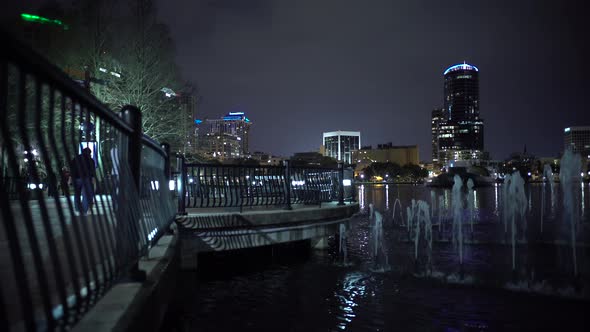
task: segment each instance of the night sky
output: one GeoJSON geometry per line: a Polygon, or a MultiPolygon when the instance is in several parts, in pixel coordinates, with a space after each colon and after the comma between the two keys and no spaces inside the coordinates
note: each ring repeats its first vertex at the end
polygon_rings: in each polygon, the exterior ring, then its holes
{"type": "Polygon", "coordinates": [[[360,130],[363,145],[391,142],[398,145],[419,144],[421,160],[430,161],[430,111],[443,103],[443,70],[450,65],[465,61],[480,68],[480,115],[485,121],[485,147],[495,159],[504,159],[510,152],[522,151],[525,143],[529,152],[539,156],[553,156],[561,151],[563,144],[563,128],[575,125],[590,125],[590,117],[585,97],[590,94],[588,79],[589,67],[583,60],[589,59],[588,24],[584,23],[582,2],[562,1],[497,1],[287,0],[230,0],[202,1],[197,5],[191,0],[159,1],[162,20],[170,26],[178,48],[178,60],[187,78],[199,85],[203,99],[199,107],[200,117],[219,117],[229,110],[242,109],[254,123],[251,133],[251,150],[260,150],[286,156],[298,151],[310,151],[319,149],[323,130],[360,130]]]}
{"type": "Polygon", "coordinates": [[[263,151],[283,156],[304,151],[318,151],[323,131],[359,130],[363,146],[391,142],[397,145],[419,144],[421,160],[430,161],[431,149],[430,118],[432,109],[443,105],[443,71],[450,65],[466,61],[480,68],[480,115],[485,121],[485,147],[494,159],[504,159],[511,152],[522,151],[525,143],[529,152],[539,156],[556,156],[563,147],[563,129],[568,126],[590,125],[590,115],[585,97],[590,95],[589,68],[585,60],[590,58],[588,25],[585,21],[583,1],[509,0],[486,1],[298,0],[157,0],[161,19],[170,27],[177,45],[178,61],[185,78],[199,87],[203,99],[198,107],[200,118],[218,118],[230,111],[243,110],[254,123],[251,132],[251,151],[263,151]]]}

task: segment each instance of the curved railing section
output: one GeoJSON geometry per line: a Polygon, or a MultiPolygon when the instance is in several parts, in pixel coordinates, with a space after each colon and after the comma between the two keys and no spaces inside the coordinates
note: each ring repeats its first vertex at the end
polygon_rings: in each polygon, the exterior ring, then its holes
{"type": "Polygon", "coordinates": [[[41,56],[4,34],[0,34],[0,38],[5,51],[0,52],[0,227],[0,281],[0,324],[3,330],[44,330],[67,329],[73,325],[119,280],[141,280],[143,274],[138,269],[138,261],[169,227],[176,213],[176,203],[169,189],[169,151],[141,133],[141,112],[130,105],[116,114],[41,56]],[[92,153],[87,157],[80,154],[86,147],[92,153]]]}
{"type": "Polygon", "coordinates": [[[226,165],[185,163],[183,158],[179,157],[177,164],[179,168],[174,175],[179,202],[179,210],[182,214],[186,209],[203,208],[218,208],[239,207],[240,209],[257,206],[282,206],[290,210],[292,204],[315,204],[319,205],[323,202],[338,201],[342,202],[347,198],[351,199],[353,195],[352,184],[352,173],[347,171],[347,177],[341,164],[338,168],[291,167],[288,160],[283,166],[251,165],[226,165]]]}

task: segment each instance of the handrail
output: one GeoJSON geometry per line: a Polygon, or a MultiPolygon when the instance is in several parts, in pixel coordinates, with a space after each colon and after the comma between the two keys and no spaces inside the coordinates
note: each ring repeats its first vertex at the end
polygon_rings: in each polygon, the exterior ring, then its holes
{"type": "Polygon", "coordinates": [[[170,160],[164,147],[141,132],[141,113],[136,107],[126,106],[122,112],[115,113],[44,58],[0,30],[0,41],[6,48],[0,55],[0,243],[9,250],[1,252],[0,287],[0,329],[53,330],[70,328],[116,283],[122,281],[141,281],[146,275],[138,269],[138,262],[169,228],[176,214],[173,196],[168,188],[170,160]],[[89,158],[82,154],[83,148],[91,149],[89,158]],[[123,112],[127,119],[120,118],[123,112]]]}
{"type": "MultiPolygon", "coordinates": [[[[342,167],[336,168],[314,167],[291,167],[288,160],[283,166],[269,165],[246,165],[190,163],[185,163],[181,156],[178,160],[180,167],[176,174],[177,194],[179,198],[179,213],[185,213],[187,208],[208,208],[215,207],[220,208],[237,207],[241,210],[246,207],[261,206],[277,206],[291,209],[292,204],[313,204],[321,206],[322,202],[337,201],[343,205],[344,189],[342,167]]],[[[350,190],[349,197],[355,193],[350,190]]]]}

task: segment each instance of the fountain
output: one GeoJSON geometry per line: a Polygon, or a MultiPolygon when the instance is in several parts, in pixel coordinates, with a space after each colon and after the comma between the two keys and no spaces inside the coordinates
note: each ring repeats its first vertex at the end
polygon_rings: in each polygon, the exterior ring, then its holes
{"type": "Polygon", "coordinates": [[[426,241],[427,259],[427,273],[431,274],[432,270],[432,225],[430,216],[429,211],[429,207],[427,203],[421,200],[417,202],[416,218],[414,235],[415,257],[415,270],[417,273],[418,267],[418,251],[421,229],[422,225],[424,229],[424,240],[426,241]]]}
{"type": "Polygon", "coordinates": [[[392,221],[395,225],[395,216],[396,208],[399,204],[400,211],[401,223],[400,225],[405,227],[405,223],[403,219],[403,210],[400,199],[398,198],[394,201],[392,217],[392,221]]]}
{"type": "Polygon", "coordinates": [[[552,203],[554,199],[553,180],[553,175],[551,167],[548,163],[544,165],[543,176],[544,180],[543,181],[542,193],[541,206],[540,232],[543,233],[544,210],[545,200],[545,196],[546,188],[545,188],[547,181],[549,184],[551,201],[552,203]]]}
{"type": "Polygon", "coordinates": [[[511,182],[511,178],[510,174],[507,174],[504,179],[504,180],[502,188],[502,217],[504,225],[504,235],[505,233],[504,239],[506,240],[507,239],[508,225],[509,213],[510,215],[509,206],[508,189],[509,189],[511,182]]]}
{"type": "Polygon", "coordinates": [[[407,207],[407,229],[408,237],[411,241],[411,234],[412,224],[415,217],[416,211],[416,203],[415,199],[412,199],[411,204],[412,205],[407,207]]]}
{"type": "Polygon", "coordinates": [[[566,223],[569,221],[573,263],[574,267],[574,279],[577,286],[579,277],[578,273],[576,249],[576,237],[579,213],[575,201],[574,192],[575,188],[574,184],[577,184],[580,180],[579,175],[581,171],[581,160],[580,155],[574,153],[569,149],[565,151],[561,161],[560,175],[559,176],[563,193],[564,218],[566,223]]]}
{"type": "Polygon", "coordinates": [[[452,199],[453,207],[453,225],[452,229],[453,239],[453,243],[457,246],[459,253],[460,270],[461,278],[463,277],[463,242],[462,219],[463,208],[462,189],[462,178],[458,175],[454,175],[454,184],[452,189],[453,201],[452,199]]]}
{"type": "Polygon", "coordinates": [[[436,195],[434,191],[432,190],[430,191],[431,201],[431,208],[432,206],[431,213],[431,218],[434,218],[434,213],[436,206],[436,195]]]}
{"type": "Polygon", "coordinates": [[[505,224],[509,219],[511,227],[512,264],[512,270],[513,280],[516,281],[516,234],[517,236],[516,219],[518,215],[523,225],[523,236],[526,240],[526,221],[525,214],[527,207],[527,199],[524,190],[524,181],[517,170],[510,176],[510,180],[506,189],[506,195],[504,197],[505,224]]]}
{"type": "Polygon", "coordinates": [[[471,238],[473,241],[473,232],[474,234],[473,225],[473,217],[474,203],[475,205],[474,198],[474,188],[473,190],[474,185],[473,181],[470,177],[467,182],[468,192],[468,197],[467,199],[468,207],[470,215],[470,224],[471,238]]]}
{"type": "Polygon", "coordinates": [[[381,253],[383,259],[383,263],[381,267],[380,271],[384,271],[389,269],[387,250],[386,250],[383,231],[383,218],[380,212],[374,210],[374,219],[372,227],[372,250],[374,261],[375,266],[379,266],[379,257],[381,253]]]}
{"type": "Polygon", "coordinates": [[[439,195],[439,211],[438,215],[439,231],[439,239],[442,239],[444,234],[444,223],[445,219],[444,206],[444,197],[443,195],[439,195]]]}

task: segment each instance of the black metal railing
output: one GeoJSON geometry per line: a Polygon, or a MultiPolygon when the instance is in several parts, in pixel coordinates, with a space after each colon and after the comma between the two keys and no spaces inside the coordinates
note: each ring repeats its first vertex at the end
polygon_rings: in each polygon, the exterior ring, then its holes
{"type": "Polygon", "coordinates": [[[167,184],[170,179],[169,151],[141,133],[141,114],[137,108],[127,106],[118,114],[111,111],[45,59],[1,32],[0,39],[5,51],[0,52],[0,230],[0,330],[46,330],[67,329],[76,323],[106,292],[112,285],[121,280],[141,280],[142,272],[138,270],[138,261],[169,228],[176,213],[175,203],[167,184]],[[80,156],[85,147],[91,150],[90,157],[80,156]]]}
{"type": "Polygon", "coordinates": [[[344,178],[344,171],[342,167],[337,169],[306,167],[291,167],[288,161],[282,166],[187,164],[181,156],[177,160],[178,170],[173,174],[178,200],[178,208],[181,213],[186,212],[186,208],[209,208],[236,207],[240,208],[258,206],[282,206],[290,210],[292,204],[316,204],[320,206],[322,202],[337,201],[343,202],[345,198],[353,199],[353,193],[351,183],[345,180],[352,181],[352,174],[347,172],[348,178],[344,178]]]}

